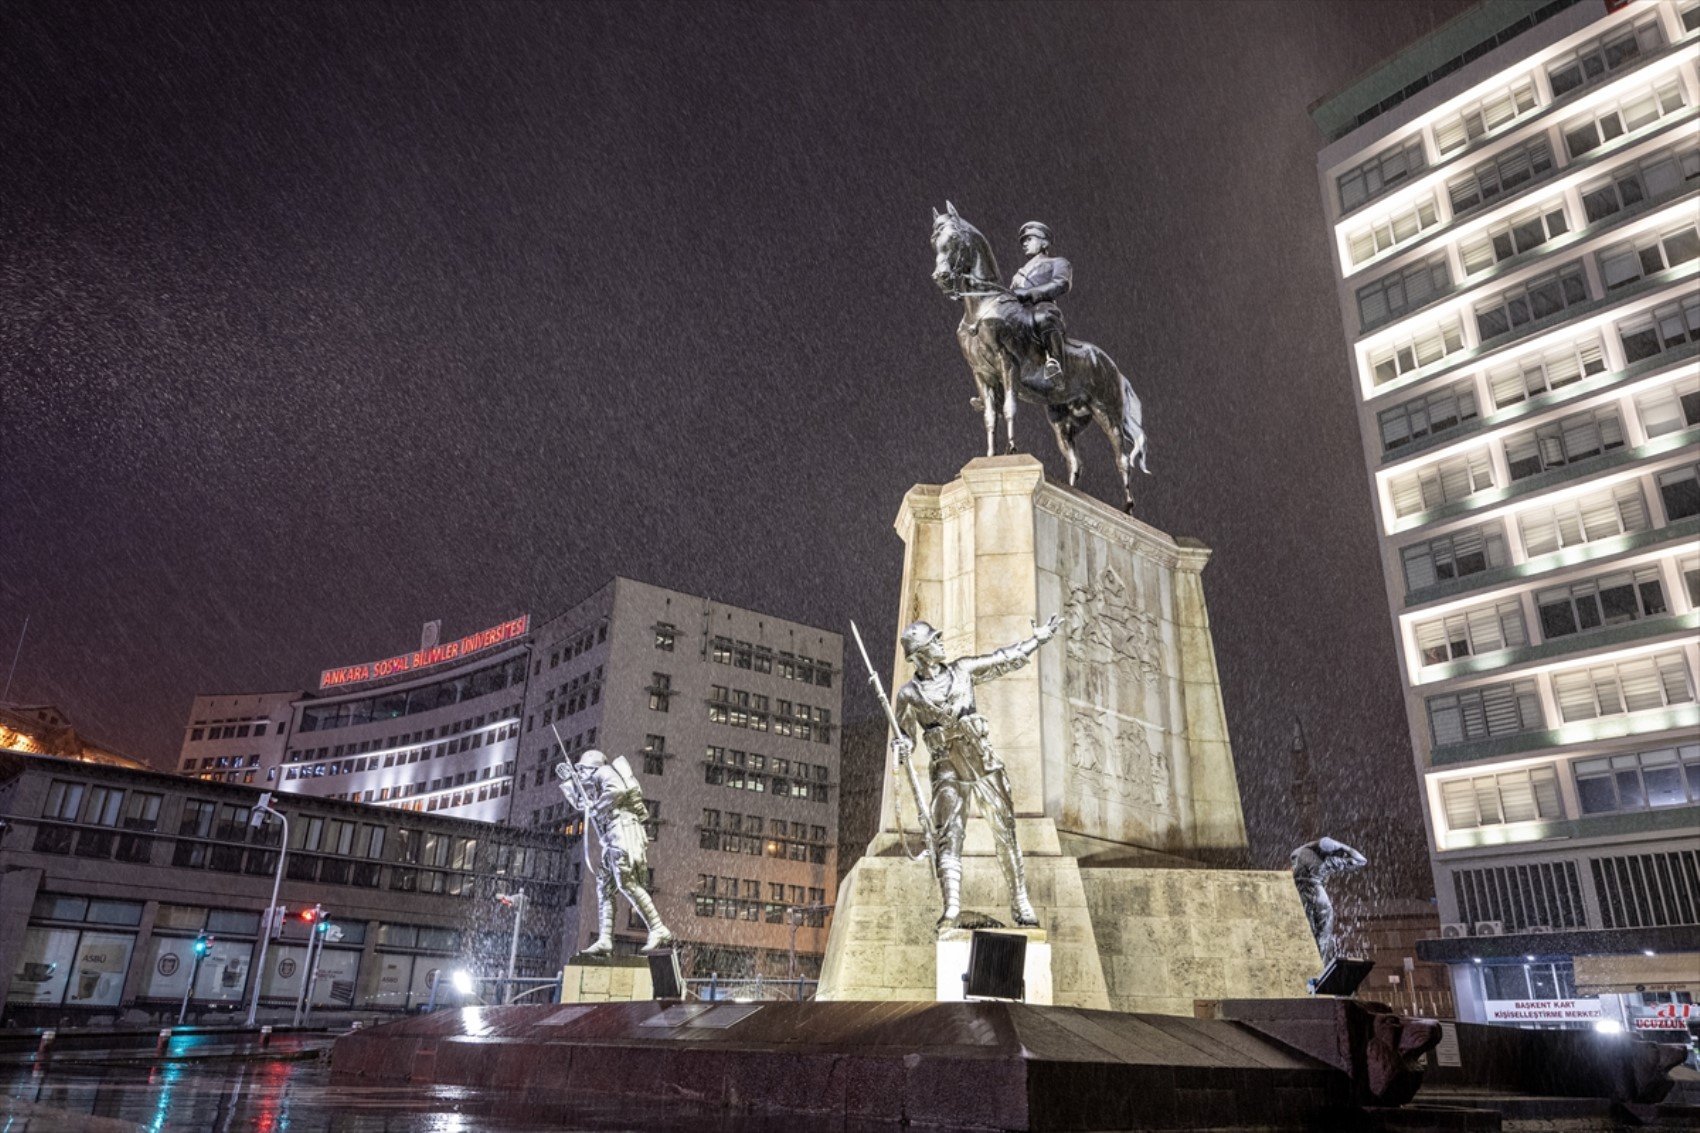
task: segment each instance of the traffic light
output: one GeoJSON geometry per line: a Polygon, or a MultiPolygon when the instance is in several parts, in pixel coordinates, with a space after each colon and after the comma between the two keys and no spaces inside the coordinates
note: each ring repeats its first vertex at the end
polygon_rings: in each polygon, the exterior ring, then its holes
{"type": "Polygon", "coordinates": [[[303,921],[309,924],[313,923],[320,917],[320,911],[318,907],[305,909],[301,912],[300,916],[303,921]]]}
{"type": "Polygon", "coordinates": [[[194,953],[197,958],[204,958],[209,952],[215,938],[204,934],[198,936],[194,942],[193,947],[194,953]]]}
{"type": "Polygon", "coordinates": [[[322,935],[328,933],[331,923],[329,919],[325,917],[321,917],[316,926],[315,931],[322,935]]]}

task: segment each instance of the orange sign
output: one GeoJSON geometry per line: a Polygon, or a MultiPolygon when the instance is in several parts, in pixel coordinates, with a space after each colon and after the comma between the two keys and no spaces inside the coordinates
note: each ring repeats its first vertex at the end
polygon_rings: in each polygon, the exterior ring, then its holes
{"type": "Polygon", "coordinates": [[[467,657],[475,653],[524,637],[529,630],[529,615],[522,616],[451,642],[377,661],[324,670],[321,674],[319,689],[323,690],[356,683],[392,677],[467,657]]]}

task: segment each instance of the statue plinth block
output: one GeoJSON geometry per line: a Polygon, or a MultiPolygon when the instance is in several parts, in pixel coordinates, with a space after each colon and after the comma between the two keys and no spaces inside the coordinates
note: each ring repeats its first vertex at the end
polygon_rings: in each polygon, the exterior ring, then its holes
{"type": "Polygon", "coordinates": [[[622,1002],[653,999],[653,986],[648,959],[642,956],[612,955],[588,955],[581,952],[573,957],[562,970],[561,1003],[622,1002]]]}
{"type": "MultiPolygon", "coordinates": [[[[979,709],[989,720],[991,744],[1009,777],[1030,895],[1051,951],[1052,1002],[1059,1005],[1191,1015],[1195,999],[1302,995],[1318,955],[1289,873],[1216,868],[1243,857],[1247,842],[1201,580],[1210,551],[1195,540],[1174,538],[1075,490],[1049,483],[1032,456],[975,459],[947,486],[914,486],[906,496],[895,525],[906,546],[898,625],[922,619],[941,629],[949,656],[985,654],[1029,636],[1033,624],[1060,612],[1064,629],[1023,668],[976,686],[979,709]]],[[[941,898],[929,862],[908,859],[897,819],[899,790],[909,845],[922,845],[908,781],[886,776],[879,833],[842,883],[818,993],[823,1000],[933,999],[941,993],[936,933],[941,898]]],[[[988,824],[971,819],[964,842],[962,908],[1012,923],[988,824]]],[[[914,675],[899,648],[891,688],[914,675]]],[[[923,785],[929,781],[925,744],[912,755],[923,785]]]]}

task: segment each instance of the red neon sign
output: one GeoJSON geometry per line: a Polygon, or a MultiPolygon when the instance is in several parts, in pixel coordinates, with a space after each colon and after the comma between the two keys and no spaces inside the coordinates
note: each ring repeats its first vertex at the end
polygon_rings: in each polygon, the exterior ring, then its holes
{"type": "Polygon", "coordinates": [[[455,641],[377,661],[324,670],[321,674],[319,688],[323,690],[340,686],[391,677],[466,657],[475,653],[524,637],[529,629],[529,618],[527,614],[455,641]]]}

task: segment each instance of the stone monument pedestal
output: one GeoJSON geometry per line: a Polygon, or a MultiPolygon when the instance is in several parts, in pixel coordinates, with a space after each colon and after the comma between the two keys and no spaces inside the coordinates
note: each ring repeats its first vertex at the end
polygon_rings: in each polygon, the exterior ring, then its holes
{"type": "MultiPolygon", "coordinates": [[[[1031,897],[1050,946],[1053,997],[1056,1005],[1191,1015],[1194,1000],[1302,995],[1319,959],[1289,873],[1225,868],[1244,861],[1246,838],[1201,579],[1211,551],[1196,540],[1174,538],[1080,492],[1047,481],[1037,459],[1018,455],[971,460],[950,485],[917,485],[906,495],[895,525],[906,546],[898,625],[922,618],[941,630],[948,657],[985,654],[1028,637],[1034,623],[1061,613],[1064,628],[1026,667],[976,687],[978,702],[1009,778],[1031,897]]],[[[879,832],[841,885],[818,996],[822,999],[931,999],[939,994],[935,924],[941,903],[929,862],[912,860],[904,852],[898,810],[917,848],[915,804],[905,779],[886,776],[879,832]]],[[[1006,892],[985,821],[973,818],[964,844],[963,909],[1010,923],[1006,892]]],[[[898,649],[892,687],[914,674],[898,649]]],[[[914,753],[922,784],[929,779],[924,745],[914,753]]]]}

